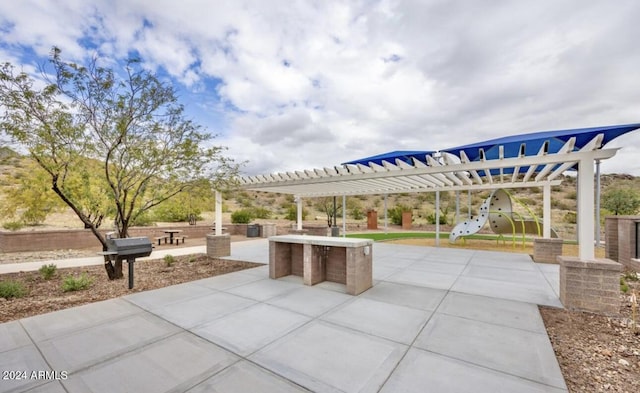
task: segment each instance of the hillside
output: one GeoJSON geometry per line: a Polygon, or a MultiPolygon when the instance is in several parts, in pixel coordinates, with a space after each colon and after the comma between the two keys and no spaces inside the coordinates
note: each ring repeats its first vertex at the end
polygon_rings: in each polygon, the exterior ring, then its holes
{"type": "MultiPolygon", "coordinates": [[[[292,196],[239,190],[224,193],[224,222],[231,222],[230,214],[240,209],[260,209],[270,220],[286,222],[286,216],[294,202],[292,196]]],[[[552,187],[552,225],[562,238],[575,239],[576,181],[575,177],[565,176],[561,185],[552,187]]],[[[402,193],[387,196],[387,207],[391,209],[399,205],[408,207],[413,211],[414,227],[419,228],[431,228],[434,222],[435,202],[435,193],[402,193]]],[[[351,227],[366,227],[366,213],[369,209],[378,211],[378,218],[382,221],[384,206],[384,195],[367,195],[347,197],[347,220],[351,227]]],[[[0,151],[0,203],[6,190],[15,187],[22,171],[29,167],[29,159],[18,155],[4,146],[0,151]]],[[[533,213],[542,219],[542,188],[508,190],[512,196],[514,210],[525,217],[531,217],[533,213]]],[[[42,225],[24,229],[63,228],[82,228],[81,222],[70,212],[64,209],[49,214],[42,225]]],[[[332,207],[332,198],[309,198],[304,201],[304,208],[307,214],[305,221],[317,225],[326,225],[327,219],[322,206],[332,207]]],[[[606,174],[601,176],[602,194],[610,189],[623,187],[640,190],[640,178],[623,174],[606,174]]],[[[460,220],[464,219],[468,216],[469,194],[471,198],[471,214],[476,215],[481,204],[489,195],[491,191],[475,191],[470,194],[463,190],[460,194],[460,220]]],[[[454,192],[441,192],[441,214],[448,223],[443,225],[443,230],[447,230],[448,226],[455,224],[456,197],[454,192]]],[[[209,222],[213,221],[213,212],[203,211],[201,215],[204,221],[209,222]]],[[[0,217],[0,226],[17,218],[5,216],[0,217]]],[[[212,197],[204,202],[204,206],[214,206],[212,197]]],[[[338,215],[338,221],[341,226],[342,211],[338,215]]],[[[340,206],[343,198],[339,197],[337,201],[340,206]]],[[[610,213],[603,210],[602,217],[610,213]]]]}

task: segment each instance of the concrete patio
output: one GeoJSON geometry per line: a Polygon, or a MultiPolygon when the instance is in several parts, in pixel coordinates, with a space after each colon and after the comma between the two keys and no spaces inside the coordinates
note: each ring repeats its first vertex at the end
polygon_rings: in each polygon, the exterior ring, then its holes
{"type": "MultiPolygon", "coordinates": [[[[373,247],[374,287],[356,297],[344,294],[344,285],[325,282],[312,287],[302,285],[302,278],[291,276],[272,281],[265,266],[11,322],[0,325],[0,370],[26,371],[27,380],[0,380],[0,392],[303,392],[567,392],[566,386],[538,311],[537,304],[562,307],[558,299],[558,266],[534,264],[527,255],[469,250],[407,246],[378,243],[373,247]],[[32,370],[55,370],[59,380],[29,379],[32,370]]],[[[268,259],[268,241],[261,239],[232,244],[232,259],[266,263],[268,259]]]]}

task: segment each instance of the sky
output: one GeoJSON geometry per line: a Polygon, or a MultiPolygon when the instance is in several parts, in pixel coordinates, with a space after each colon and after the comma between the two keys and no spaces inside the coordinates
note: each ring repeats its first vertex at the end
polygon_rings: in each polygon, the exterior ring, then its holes
{"type": "MultiPolygon", "coordinates": [[[[148,68],[175,86],[190,118],[217,135],[214,143],[228,147],[227,155],[247,164],[242,168],[245,175],[336,166],[343,162],[395,150],[438,150],[519,133],[634,123],[640,123],[640,53],[638,49],[640,2],[636,0],[510,0],[317,1],[287,0],[224,1],[220,0],[0,0],[0,62],[10,62],[30,72],[46,62],[52,46],[58,46],[66,59],[82,63],[96,54],[119,63],[136,53],[148,68]]],[[[623,147],[615,157],[602,163],[601,172],[640,174],[640,129],[615,140],[605,147],[623,147]]]]}

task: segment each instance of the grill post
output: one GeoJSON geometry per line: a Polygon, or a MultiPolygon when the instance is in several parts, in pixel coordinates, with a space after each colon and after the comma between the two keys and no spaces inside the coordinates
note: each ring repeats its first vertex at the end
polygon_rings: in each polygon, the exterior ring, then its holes
{"type": "Polygon", "coordinates": [[[128,268],[128,289],[132,289],[134,285],[134,266],[135,258],[127,258],[128,268]]]}
{"type": "Polygon", "coordinates": [[[126,260],[128,264],[128,288],[133,290],[134,282],[134,267],[135,259],[139,257],[144,257],[148,256],[152,253],[153,245],[149,239],[145,237],[138,237],[136,238],[125,238],[107,239],[108,250],[102,254],[109,255],[114,255],[117,261],[121,261],[126,260]]]}

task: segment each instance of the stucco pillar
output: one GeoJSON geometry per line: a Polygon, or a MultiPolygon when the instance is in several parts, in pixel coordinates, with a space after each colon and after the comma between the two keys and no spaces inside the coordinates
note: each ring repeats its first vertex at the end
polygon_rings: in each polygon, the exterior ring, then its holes
{"type": "Polygon", "coordinates": [[[551,185],[548,183],[543,186],[543,238],[547,239],[551,238],[551,185]]]}
{"type": "Polygon", "coordinates": [[[222,194],[219,190],[215,190],[215,235],[219,236],[222,235],[222,194]]]}
{"type": "Polygon", "coordinates": [[[594,247],[594,169],[593,160],[584,158],[579,161],[578,180],[578,207],[577,224],[579,228],[578,238],[579,246],[579,258],[582,260],[592,260],[595,258],[594,247]]]}
{"type": "Polygon", "coordinates": [[[302,231],[302,197],[298,196],[294,199],[296,199],[297,207],[297,225],[296,227],[298,231],[302,231]]]}

